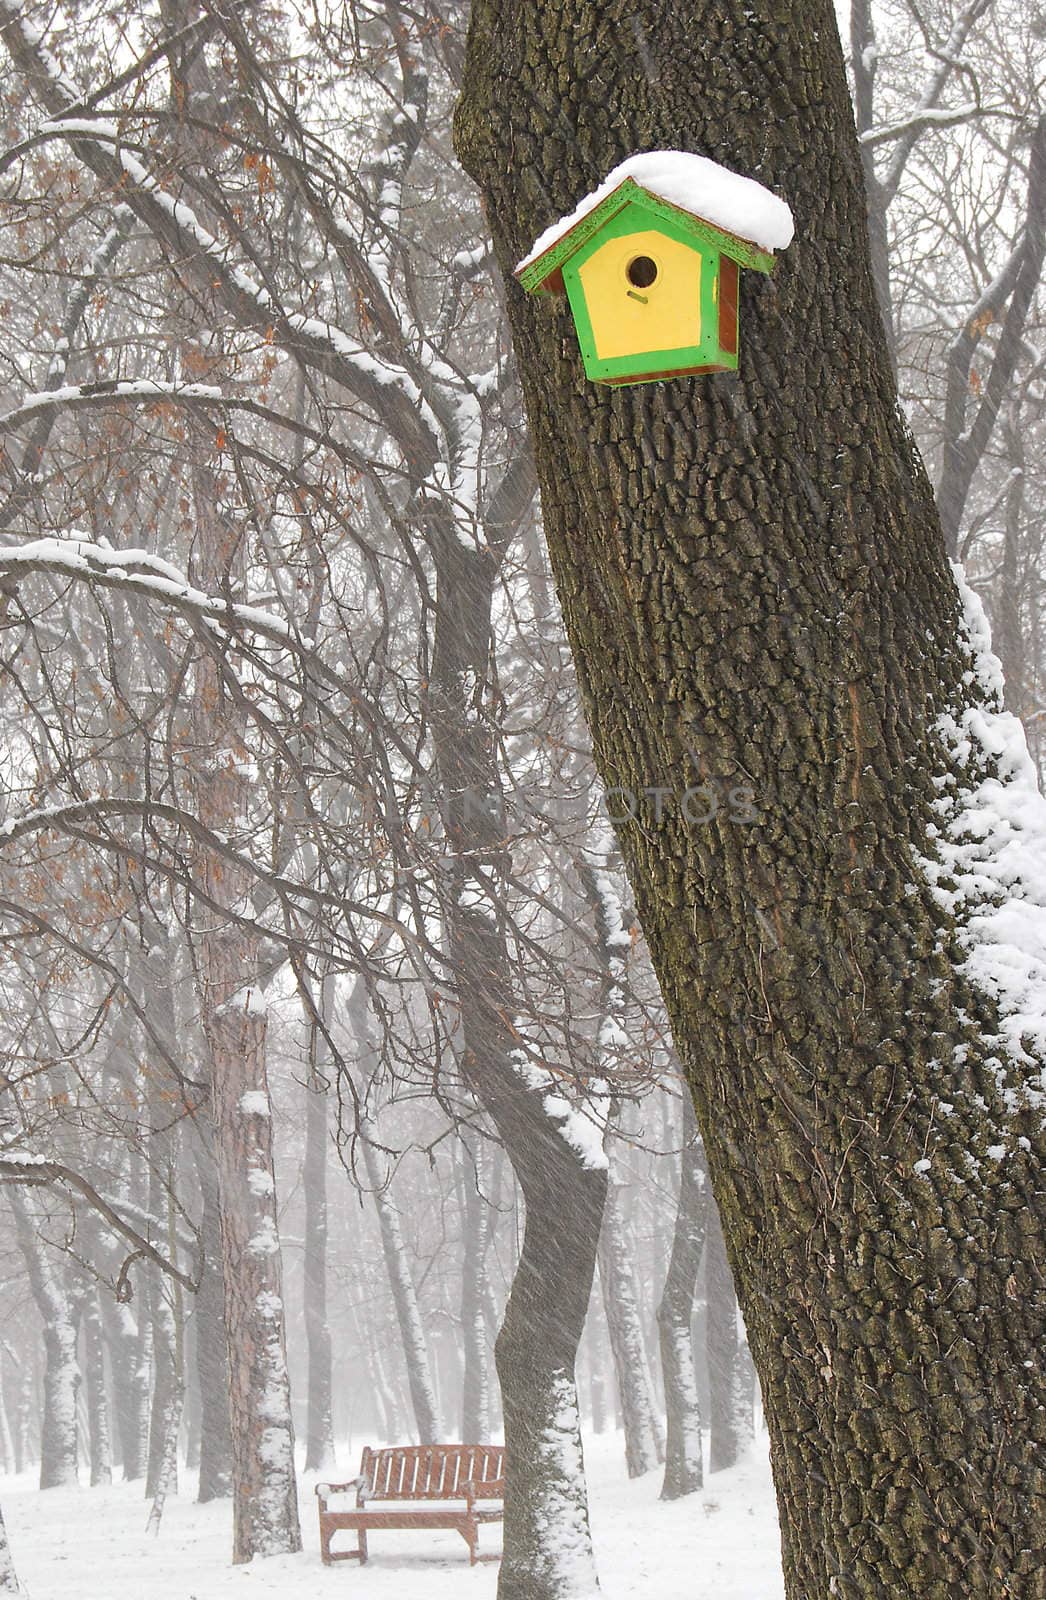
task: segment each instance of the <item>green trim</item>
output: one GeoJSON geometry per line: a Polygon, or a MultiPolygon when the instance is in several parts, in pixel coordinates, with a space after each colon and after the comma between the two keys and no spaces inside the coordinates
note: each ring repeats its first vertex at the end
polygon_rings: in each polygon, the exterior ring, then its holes
{"type": "Polygon", "coordinates": [[[627,177],[614,191],[539,257],[516,274],[523,288],[529,292],[540,292],[548,278],[558,270],[627,206],[638,205],[670,228],[674,236],[686,242],[721,251],[745,267],[769,274],[774,268],[774,256],[682,208],[665,201],[627,177]]]}
{"type": "MultiPolygon", "coordinates": [[[[698,366],[707,366],[732,371],[738,368],[737,354],[723,350],[719,341],[719,306],[713,290],[720,271],[721,258],[718,246],[701,251],[701,325],[704,335],[698,344],[651,350],[601,360],[579,271],[587,260],[611,239],[642,231],[647,225],[649,217],[645,194],[638,200],[627,204],[608,220],[563,265],[563,279],[574,320],[586,375],[594,381],[627,377],[644,382],[649,375],[698,366]]],[[[686,245],[694,243],[677,208],[670,208],[670,216],[655,219],[659,231],[686,245]]]]}

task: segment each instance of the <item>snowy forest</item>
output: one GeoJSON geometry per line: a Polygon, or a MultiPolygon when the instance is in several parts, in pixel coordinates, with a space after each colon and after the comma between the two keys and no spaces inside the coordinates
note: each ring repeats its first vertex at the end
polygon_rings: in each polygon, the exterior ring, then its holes
{"type": "Polygon", "coordinates": [[[1042,1599],[1046,1595],[1042,1135],[1046,1049],[1046,527],[1046,7],[1028,0],[532,0],[127,0],[0,0],[0,1592],[40,1600],[222,1600],[240,1592],[502,1600],[1042,1599]],[[587,378],[565,296],[524,292],[513,268],[630,156],[691,151],[757,181],[792,208],[796,238],[740,279],[738,368],[615,386],[587,378]]]}

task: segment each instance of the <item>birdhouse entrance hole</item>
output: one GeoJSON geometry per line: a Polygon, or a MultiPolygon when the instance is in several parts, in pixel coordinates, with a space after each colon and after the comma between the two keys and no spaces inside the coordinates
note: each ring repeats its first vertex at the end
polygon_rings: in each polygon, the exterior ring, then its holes
{"type": "Polygon", "coordinates": [[[636,288],[643,289],[651,287],[657,279],[659,270],[656,261],[648,255],[637,255],[630,260],[626,269],[626,274],[630,283],[636,288]]]}

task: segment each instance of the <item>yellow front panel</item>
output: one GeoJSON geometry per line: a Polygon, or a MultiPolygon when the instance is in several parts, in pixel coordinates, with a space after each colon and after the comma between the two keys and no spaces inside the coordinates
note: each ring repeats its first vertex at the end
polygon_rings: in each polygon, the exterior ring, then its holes
{"type": "Polygon", "coordinates": [[[700,290],[701,286],[701,255],[694,249],[655,230],[645,230],[609,240],[578,268],[599,359],[604,360],[649,351],[658,351],[697,346],[701,338],[700,290]],[[656,264],[657,276],[652,284],[635,286],[628,280],[629,265],[638,257],[648,257],[656,264]]]}

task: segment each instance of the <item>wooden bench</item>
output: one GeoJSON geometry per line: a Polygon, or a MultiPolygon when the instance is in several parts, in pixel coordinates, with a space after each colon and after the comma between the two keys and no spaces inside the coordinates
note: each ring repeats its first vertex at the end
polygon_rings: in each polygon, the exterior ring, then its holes
{"type": "Polygon", "coordinates": [[[322,1562],[352,1559],[367,1562],[367,1531],[382,1529],[446,1528],[459,1532],[469,1547],[471,1565],[477,1563],[479,1526],[503,1518],[504,1478],[504,1446],[442,1445],[363,1449],[359,1476],[343,1484],[317,1484],[322,1562]],[[358,1548],[334,1552],[331,1548],[332,1535],[339,1530],[356,1530],[358,1548]],[[331,1498],[348,1495],[355,1490],[355,1505],[331,1506],[331,1498]]]}

